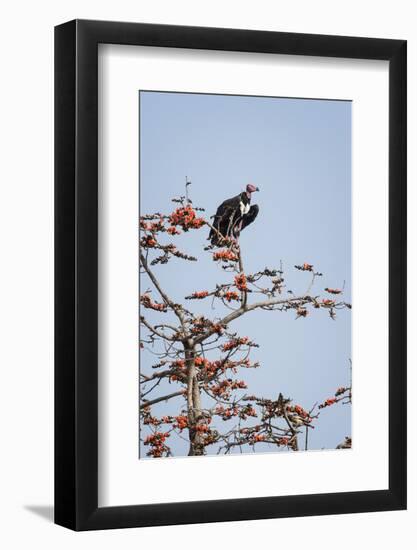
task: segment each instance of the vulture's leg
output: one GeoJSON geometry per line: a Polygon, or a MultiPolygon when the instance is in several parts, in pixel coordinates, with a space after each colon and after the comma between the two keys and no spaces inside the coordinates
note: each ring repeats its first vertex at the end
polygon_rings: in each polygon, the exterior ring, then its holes
{"type": "Polygon", "coordinates": [[[251,206],[249,212],[242,217],[242,223],[241,230],[242,230],[253,222],[256,218],[259,212],[259,206],[255,204],[251,206]]]}

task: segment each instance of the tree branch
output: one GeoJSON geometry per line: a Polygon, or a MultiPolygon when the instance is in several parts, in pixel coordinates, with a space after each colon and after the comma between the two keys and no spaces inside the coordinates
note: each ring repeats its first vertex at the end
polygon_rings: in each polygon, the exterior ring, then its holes
{"type": "Polygon", "coordinates": [[[140,260],[143,267],[157,290],[162,298],[165,302],[173,311],[176,315],[180,321],[182,326],[184,325],[184,318],[182,313],[180,310],[173,302],[163,290],[155,276],[149,267],[145,257],[141,251],[140,253],[140,260]]]}
{"type": "MultiPolygon", "coordinates": [[[[241,308],[246,308],[247,302],[247,297],[248,293],[247,290],[242,290],[241,293],[241,308]]],[[[239,268],[240,274],[244,274],[244,267],[243,262],[241,248],[239,244],[239,268]]]]}
{"type": "Polygon", "coordinates": [[[158,378],[163,378],[167,376],[169,376],[173,373],[172,369],[167,369],[167,370],[155,373],[150,376],[147,376],[143,374],[140,376],[144,379],[139,383],[144,383],[149,382],[158,378]]]}
{"type": "Polygon", "coordinates": [[[160,397],[147,401],[142,399],[142,403],[140,405],[140,409],[142,409],[160,402],[169,400],[170,399],[177,396],[184,395],[184,391],[183,390],[179,390],[179,391],[160,397]]]}
{"type": "Polygon", "coordinates": [[[171,341],[175,340],[175,338],[169,336],[159,331],[154,327],[142,316],[140,316],[140,320],[142,324],[146,326],[152,333],[160,338],[165,339],[171,341]]]}
{"type": "MultiPolygon", "coordinates": [[[[217,323],[223,326],[227,325],[234,320],[238,318],[244,314],[250,311],[260,308],[269,308],[273,306],[279,305],[283,305],[292,303],[297,302],[306,303],[310,302],[310,297],[306,296],[300,296],[302,297],[286,298],[287,299],[277,298],[270,299],[260,302],[256,302],[248,306],[242,307],[242,306],[238,309],[229,314],[217,323]]],[[[213,334],[214,330],[210,329],[205,333],[195,338],[194,343],[196,344],[200,343],[206,339],[213,334]]]]}

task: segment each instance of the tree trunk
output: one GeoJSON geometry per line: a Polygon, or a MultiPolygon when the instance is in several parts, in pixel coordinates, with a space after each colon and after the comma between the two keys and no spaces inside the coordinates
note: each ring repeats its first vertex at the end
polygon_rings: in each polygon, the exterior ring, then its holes
{"type": "Polygon", "coordinates": [[[187,380],[187,394],[188,416],[188,425],[190,446],[188,455],[190,456],[205,455],[204,440],[202,434],[195,429],[202,417],[201,402],[201,394],[197,378],[197,370],[194,363],[195,357],[195,349],[191,348],[185,347],[185,359],[188,371],[187,380]]]}

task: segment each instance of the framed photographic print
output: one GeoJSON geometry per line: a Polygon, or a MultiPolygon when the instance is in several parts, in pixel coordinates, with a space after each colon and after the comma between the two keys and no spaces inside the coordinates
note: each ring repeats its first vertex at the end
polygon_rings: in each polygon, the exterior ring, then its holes
{"type": "Polygon", "coordinates": [[[76,20],[55,27],[56,282],[55,443],[55,522],[75,530],[82,530],[392,510],[406,508],[406,41],[394,40],[76,20]]]}

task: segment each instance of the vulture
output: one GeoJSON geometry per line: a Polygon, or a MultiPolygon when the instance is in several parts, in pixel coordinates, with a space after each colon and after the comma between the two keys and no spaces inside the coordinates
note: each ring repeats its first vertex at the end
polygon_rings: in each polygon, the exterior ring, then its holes
{"type": "Polygon", "coordinates": [[[234,197],[226,200],[220,204],[215,215],[213,223],[213,227],[210,232],[209,237],[213,246],[217,246],[221,245],[221,240],[218,233],[227,238],[238,239],[242,230],[254,221],[258,214],[259,210],[258,205],[250,205],[251,201],[251,194],[260,189],[251,184],[248,184],[245,191],[234,197]]]}

